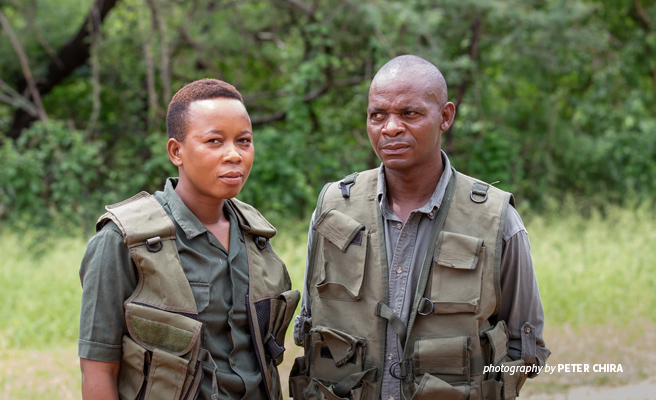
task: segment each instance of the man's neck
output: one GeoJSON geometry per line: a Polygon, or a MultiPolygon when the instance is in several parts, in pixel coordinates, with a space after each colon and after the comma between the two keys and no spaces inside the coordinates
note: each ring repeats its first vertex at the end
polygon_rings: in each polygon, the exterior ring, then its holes
{"type": "Polygon", "coordinates": [[[385,173],[388,203],[391,211],[405,223],[411,211],[415,210],[423,206],[429,201],[435,190],[444,170],[444,165],[440,159],[439,164],[432,167],[425,171],[416,170],[408,171],[399,171],[386,168],[385,173]]]}

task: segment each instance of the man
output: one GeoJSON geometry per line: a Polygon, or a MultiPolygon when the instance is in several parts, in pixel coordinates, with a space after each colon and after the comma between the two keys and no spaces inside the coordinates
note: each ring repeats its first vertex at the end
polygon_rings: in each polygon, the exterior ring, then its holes
{"type": "Polygon", "coordinates": [[[168,157],[178,168],[179,178],[168,178],[164,189],[153,196],[144,193],[107,208],[108,213],[100,218],[97,233],[89,242],[79,271],[83,289],[80,325],[79,352],[82,375],[83,399],[164,399],[195,399],[198,391],[201,399],[282,399],[276,366],[282,361],[284,335],[300,296],[292,287],[285,266],[273,252],[268,240],[276,231],[255,209],[235,199],[248,178],[254,158],[253,134],[250,119],[240,94],[233,86],[219,80],[205,79],[189,83],[174,95],[167,112],[168,157]]]}
{"type": "Polygon", "coordinates": [[[290,377],[290,391],[295,399],[323,398],[376,399],[487,399],[516,397],[528,373],[534,377],[550,353],[542,339],[543,311],[532,264],[527,233],[508,193],[454,171],[440,145],[441,133],[450,127],[455,117],[455,105],[448,101],[446,81],[434,65],[419,57],[407,55],[391,59],[374,77],[369,92],[367,130],[373,149],[382,162],[381,168],[350,175],[323,188],[311,223],[308,262],[301,314],[295,322],[294,336],[298,345],[304,346],[305,356],[297,359],[290,377]]]}

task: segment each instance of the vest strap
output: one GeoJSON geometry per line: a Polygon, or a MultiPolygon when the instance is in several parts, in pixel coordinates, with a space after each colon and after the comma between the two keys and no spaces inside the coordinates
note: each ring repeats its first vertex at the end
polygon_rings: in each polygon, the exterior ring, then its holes
{"type": "Polygon", "coordinates": [[[375,378],[376,368],[372,368],[367,370],[352,374],[348,376],[341,381],[335,386],[333,388],[333,393],[338,396],[342,398],[346,398],[348,394],[360,381],[364,380],[373,381],[375,378]]]}
{"type": "Polygon", "coordinates": [[[402,344],[404,344],[406,336],[406,326],[399,317],[397,313],[393,310],[386,304],[382,302],[378,302],[376,309],[376,315],[381,317],[387,319],[390,324],[399,337],[402,344]]]}

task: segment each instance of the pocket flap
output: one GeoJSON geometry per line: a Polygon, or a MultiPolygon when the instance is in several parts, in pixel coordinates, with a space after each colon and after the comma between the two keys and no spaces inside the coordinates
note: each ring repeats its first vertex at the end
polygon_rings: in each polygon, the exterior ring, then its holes
{"type": "Polygon", "coordinates": [[[344,253],[351,243],[361,245],[361,240],[358,240],[358,234],[365,228],[363,224],[335,209],[330,209],[323,212],[315,224],[316,231],[336,246],[344,253]]]}
{"type": "Polygon", "coordinates": [[[440,233],[440,246],[435,250],[434,257],[434,261],[439,265],[446,267],[458,269],[473,270],[478,263],[478,257],[483,243],[483,239],[464,235],[456,233],[444,231],[440,233]]]}
{"type": "Polygon", "coordinates": [[[459,336],[461,337],[420,339],[415,342],[414,355],[414,366],[418,374],[428,373],[433,374],[462,375],[469,375],[469,336],[459,336]]]}
{"type": "Polygon", "coordinates": [[[181,356],[190,352],[198,341],[201,329],[202,323],[196,320],[174,313],[130,303],[126,305],[126,320],[130,334],[134,340],[148,350],[163,349],[170,351],[174,356],[181,356]]]}
{"type": "Polygon", "coordinates": [[[335,363],[338,367],[347,363],[356,353],[359,347],[365,345],[365,339],[347,334],[343,332],[320,326],[315,327],[310,331],[315,334],[320,334],[321,338],[330,351],[330,354],[335,363]]]}

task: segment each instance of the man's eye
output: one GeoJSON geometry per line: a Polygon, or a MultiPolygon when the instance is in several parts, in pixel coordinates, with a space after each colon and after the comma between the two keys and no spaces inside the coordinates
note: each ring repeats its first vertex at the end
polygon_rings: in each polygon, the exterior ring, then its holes
{"type": "Polygon", "coordinates": [[[210,139],[209,138],[208,143],[215,144],[220,144],[221,142],[221,140],[219,139],[210,139]]]}
{"type": "Polygon", "coordinates": [[[239,143],[244,144],[248,144],[252,143],[252,140],[249,138],[243,138],[239,140],[239,143]]]}
{"type": "Polygon", "coordinates": [[[418,115],[417,114],[417,112],[413,111],[407,111],[405,114],[405,115],[410,117],[418,115]]]}
{"type": "Polygon", "coordinates": [[[370,116],[371,119],[374,120],[379,120],[383,118],[383,117],[382,113],[372,113],[370,116]]]}

